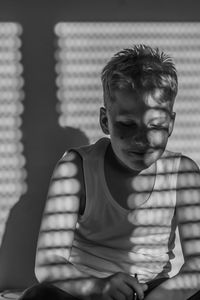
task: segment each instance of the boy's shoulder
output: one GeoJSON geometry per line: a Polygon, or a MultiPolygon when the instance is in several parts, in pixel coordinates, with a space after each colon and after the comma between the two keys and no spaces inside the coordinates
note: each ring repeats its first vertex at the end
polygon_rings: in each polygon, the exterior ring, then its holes
{"type": "Polygon", "coordinates": [[[82,164],[83,160],[88,159],[94,160],[95,158],[99,159],[101,155],[103,156],[110,141],[108,138],[102,138],[93,144],[85,145],[78,147],[74,147],[70,148],[66,151],[58,162],[57,165],[67,162],[72,162],[78,166],[82,166],[82,164]]]}
{"type": "Polygon", "coordinates": [[[187,206],[188,208],[188,215],[191,215],[191,211],[189,211],[192,203],[193,204],[195,208],[200,207],[200,172],[198,164],[191,158],[185,155],[182,155],[181,158],[180,162],[178,175],[177,180],[177,207],[183,208],[183,211],[179,211],[180,215],[184,214],[182,219],[185,219],[187,206]]]}
{"type": "Polygon", "coordinates": [[[165,159],[166,158],[170,158],[181,157],[182,155],[182,153],[180,152],[176,152],[166,149],[165,150],[162,155],[161,158],[165,159]]]}
{"type": "Polygon", "coordinates": [[[182,152],[174,152],[166,149],[163,154],[162,157],[163,159],[172,158],[179,158],[180,160],[179,168],[179,172],[186,172],[199,171],[199,167],[197,163],[190,157],[181,153],[182,152]]]}
{"type": "Polygon", "coordinates": [[[178,172],[177,182],[177,186],[178,192],[179,190],[182,196],[183,191],[190,191],[191,194],[195,188],[195,192],[200,193],[200,172],[198,164],[191,158],[185,155],[181,155],[180,160],[178,172]]]}
{"type": "Polygon", "coordinates": [[[197,163],[191,158],[185,155],[182,155],[181,158],[179,170],[181,172],[199,172],[199,167],[197,163]]]}

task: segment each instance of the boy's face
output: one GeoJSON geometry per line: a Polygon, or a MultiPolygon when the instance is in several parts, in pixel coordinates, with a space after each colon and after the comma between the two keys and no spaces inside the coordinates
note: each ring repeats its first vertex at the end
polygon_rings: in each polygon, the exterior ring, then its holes
{"type": "Polygon", "coordinates": [[[172,132],[174,123],[175,113],[172,113],[168,103],[160,104],[155,99],[162,96],[162,92],[158,89],[151,93],[138,93],[131,91],[119,91],[115,92],[115,99],[113,103],[108,105],[107,109],[101,107],[100,114],[100,122],[102,129],[106,134],[110,134],[112,148],[116,156],[123,165],[133,170],[142,170],[148,167],[160,158],[165,149],[168,139],[172,132]]]}

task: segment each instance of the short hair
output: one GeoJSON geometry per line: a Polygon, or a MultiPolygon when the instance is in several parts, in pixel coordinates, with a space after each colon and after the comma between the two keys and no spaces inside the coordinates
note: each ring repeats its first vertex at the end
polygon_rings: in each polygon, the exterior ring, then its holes
{"type": "Polygon", "coordinates": [[[158,101],[162,103],[165,102],[170,103],[172,107],[178,90],[178,84],[177,71],[171,57],[158,49],[146,45],[140,44],[138,45],[134,45],[132,48],[124,49],[115,54],[105,66],[102,71],[101,75],[101,79],[103,87],[104,106],[106,107],[108,101],[114,101],[114,92],[118,90],[133,90],[152,91],[158,88],[162,90],[162,97],[158,101]]]}

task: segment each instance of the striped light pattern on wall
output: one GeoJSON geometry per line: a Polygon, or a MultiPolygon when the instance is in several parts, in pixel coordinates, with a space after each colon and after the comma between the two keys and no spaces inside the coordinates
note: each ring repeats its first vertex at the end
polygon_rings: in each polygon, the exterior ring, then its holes
{"type": "Polygon", "coordinates": [[[20,129],[22,121],[20,117],[23,111],[23,106],[22,102],[23,96],[23,80],[22,75],[23,69],[20,61],[21,59],[21,55],[20,51],[21,43],[20,36],[22,32],[22,29],[20,25],[16,23],[9,23],[0,23],[0,199],[0,243],[4,231],[8,214],[11,208],[19,199],[26,189],[25,179],[26,175],[24,167],[25,159],[22,153],[23,151],[23,146],[21,142],[22,133],[20,129]]]}
{"type": "Polygon", "coordinates": [[[177,114],[175,128],[172,136],[169,141],[168,148],[176,151],[181,152],[192,157],[200,166],[200,74],[200,23],[103,23],[58,23],[55,27],[55,33],[58,38],[58,50],[56,54],[57,62],[56,68],[57,74],[57,80],[60,117],[59,118],[59,123],[62,127],[69,126],[81,128],[88,136],[91,142],[96,141],[99,137],[103,136],[98,121],[99,108],[102,104],[102,91],[100,79],[100,73],[104,65],[113,54],[123,48],[127,48],[134,44],[143,43],[154,47],[158,47],[172,56],[175,62],[178,71],[179,81],[179,91],[175,106],[175,110],[177,114]]]}
{"type": "MultiPolygon", "coordinates": [[[[144,43],[154,47],[158,47],[162,50],[171,55],[175,62],[178,71],[179,83],[179,90],[174,109],[177,113],[174,131],[168,143],[168,148],[171,150],[184,153],[192,158],[200,165],[200,55],[200,23],[127,23],[104,23],[100,22],[94,23],[70,23],[58,23],[55,27],[55,33],[57,37],[58,45],[58,49],[56,53],[57,65],[56,64],[57,80],[56,82],[58,87],[57,96],[59,100],[59,123],[61,127],[70,126],[82,129],[88,135],[90,142],[94,142],[99,138],[103,136],[99,124],[99,109],[103,102],[100,74],[103,67],[110,58],[115,53],[123,48],[127,48],[134,44],[144,43]]],[[[170,275],[175,275],[183,261],[182,253],[179,241],[179,235],[177,230],[177,244],[175,251],[177,259],[174,262],[174,268],[170,275]]]]}

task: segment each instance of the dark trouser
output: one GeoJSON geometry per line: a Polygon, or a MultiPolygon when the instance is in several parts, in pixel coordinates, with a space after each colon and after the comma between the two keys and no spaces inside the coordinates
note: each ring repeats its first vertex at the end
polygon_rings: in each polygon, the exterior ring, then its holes
{"type": "MultiPolygon", "coordinates": [[[[35,285],[27,289],[24,293],[20,298],[19,300],[47,300],[45,299],[52,300],[78,300],[78,299],[56,287],[52,285],[44,283],[40,283],[42,284],[35,285]]],[[[158,286],[164,281],[167,280],[162,278],[163,279],[152,280],[152,281],[148,283],[148,289],[145,293],[146,297],[152,290],[158,286]]],[[[188,299],[189,300],[200,300],[200,291],[198,291],[198,292],[188,299]]]]}

